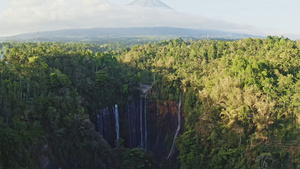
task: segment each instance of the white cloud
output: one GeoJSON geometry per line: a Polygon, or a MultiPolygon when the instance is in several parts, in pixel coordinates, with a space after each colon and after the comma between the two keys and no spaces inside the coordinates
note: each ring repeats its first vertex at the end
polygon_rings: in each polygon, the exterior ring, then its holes
{"type": "Polygon", "coordinates": [[[211,29],[228,31],[239,32],[254,33],[252,27],[245,25],[239,25],[219,20],[179,13],[173,10],[164,9],[138,8],[127,6],[116,6],[104,0],[13,0],[8,9],[1,13],[0,14],[0,23],[5,23],[0,25],[0,36],[4,36],[9,35],[27,32],[33,32],[51,30],[102,27],[147,27],[160,26],[181,27],[190,28],[211,29]]]}
{"type": "Polygon", "coordinates": [[[42,4],[45,0],[13,0],[12,3],[13,6],[21,6],[19,7],[26,6],[33,6],[42,4]]]}
{"type": "Polygon", "coordinates": [[[83,5],[88,6],[97,6],[101,5],[108,4],[108,2],[104,0],[83,0],[82,3],[83,5]]]}

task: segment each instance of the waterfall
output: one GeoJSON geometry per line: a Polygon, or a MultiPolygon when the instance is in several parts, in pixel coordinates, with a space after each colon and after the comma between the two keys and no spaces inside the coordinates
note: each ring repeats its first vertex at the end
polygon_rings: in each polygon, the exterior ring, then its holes
{"type": "Polygon", "coordinates": [[[140,126],[141,140],[141,144],[140,145],[142,149],[144,147],[144,143],[143,128],[143,101],[141,97],[140,99],[140,126]]]}
{"type": "Polygon", "coordinates": [[[147,85],[140,85],[141,89],[140,90],[141,92],[140,99],[129,103],[127,103],[128,131],[129,139],[128,143],[130,148],[134,148],[138,147],[147,149],[147,140],[148,142],[147,133],[147,93],[151,88],[151,86],[147,85]]]}
{"type": "Polygon", "coordinates": [[[140,85],[141,89],[141,90],[144,95],[144,106],[141,97],[140,106],[140,125],[141,141],[141,147],[146,149],[147,150],[148,143],[147,142],[148,138],[147,137],[148,133],[147,132],[147,93],[151,88],[151,86],[143,84],[140,85]],[[144,120],[144,124],[143,125],[143,120],[144,120]],[[143,118],[144,115],[144,119],[143,118]]]}
{"type": "Polygon", "coordinates": [[[98,130],[101,135],[102,135],[105,140],[109,142],[110,140],[110,113],[108,107],[106,107],[101,109],[100,110],[98,115],[97,113],[97,120],[98,130]]]}
{"type": "Polygon", "coordinates": [[[97,122],[98,130],[101,135],[103,135],[103,131],[102,122],[102,115],[100,114],[101,112],[101,110],[99,114],[97,114],[97,122]]]}
{"type": "Polygon", "coordinates": [[[145,92],[145,96],[144,94],[145,98],[145,100],[144,113],[145,127],[145,148],[147,151],[147,96],[145,92]]]}
{"type": "Polygon", "coordinates": [[[129,146],[131,149],[132,144],[132,140],[131,142],[132,138],[131,129],[131,125],[130,110],[130,105],[131,104],[127,103],[127,107],[128,117],[128,125],[129,133],[128,131],[129,135],[129,146]]]}
{"type": "Polygon", "coordinates": [[[108,108],[107,106],[104,110],[103,108],[103,116],[102,120],[103,124],[103,135],[105,139],[109,142],[110,134],[110,113],[108,108]]]}
{"type": "Polygon", "coordinates": [[[128,103],[128,117],[129,135],[129,146],[130,148],[134,148],[140,145],[140,139],[138,133],[139,135],[139,113],[138,102],[131,102],[133,103],[128,103]]]}
{"type": "Polygon", "coordinates": [[[114,110],[115,115],[115,119],[116,133],[116,137],[118,141],[119,139],[119,117],[118,106],[116,103],[115,108],[115,112],[114,110]]]}
{"type": "Polygon", "coordinates": [[[173,155],[175,147],[175,141],[179,134],[179,133],[181,126],[181,109],[182,99],[182,95],[180,91],[180,95],[178,109],[178,126],[176,132],[174,136],[173,143],[169,154],[167,158],[167,160],[173,155]]]}
{"type": "Polygon", "coordinates": [[[103,114],[103,110],[102,108],[99,112],[99,114],[97,114],[97,118],[98,130],[101,136],[102,135],[103,137],[103,116],[102,112],[103,114]]]}

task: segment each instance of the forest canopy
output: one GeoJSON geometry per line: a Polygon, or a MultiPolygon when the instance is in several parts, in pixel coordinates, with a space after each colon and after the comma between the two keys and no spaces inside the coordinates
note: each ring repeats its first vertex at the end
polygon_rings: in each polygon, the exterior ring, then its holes
{"type": "Polygon", "coordinates": [[[150,101],[154,102],[173,101],[178,102],[180,93],[182,93],[184,121],[180,136],[176,140],[178,155],[177,164],[186,169],[209,168],[300,168],[300,163],[299,110],[300,100],[300,56],[298,43],[283,37],[269,36],[265,39],[252,38],[231,41],[221,40],[187,40],[177,39],[135,46],[131,48],[105,49],[100,46],[88,44],[42,43],[1,43],[2,48],[0,62],[0,168],[42,168],[46,161],[62,168],[159,168],[158,162],[144,149],[130,149],[122,144],[122,140],[113,148],[100,134],[95,127],[97,112],[100,108],[117,104],[123,105],[134,99],[140,84],[152,85],[150,101]]]}

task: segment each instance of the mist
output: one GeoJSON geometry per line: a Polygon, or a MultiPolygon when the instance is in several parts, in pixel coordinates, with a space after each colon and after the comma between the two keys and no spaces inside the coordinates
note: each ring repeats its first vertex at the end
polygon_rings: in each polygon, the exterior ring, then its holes
{"type": "Polygon", "coordinates": [[[24,33],[42,31],[47,31],[65,29],[97,28],[120,27],[175,27],[201,29],[211,29],[229,32],[253,34],[261,34],[259,30],[252,26],[232,23],[212,18],[208,18],[203,16],[196,16],[189,14],[181,13],[171,9],[165,8],[150,8],[131,6],[128,5],[120,6],[110,3],[105,0],[14,0],[8,5],[8,9],[0,13],[0,22],[5,24],[0,24],[0,36],[9,36],[24,33]]]}

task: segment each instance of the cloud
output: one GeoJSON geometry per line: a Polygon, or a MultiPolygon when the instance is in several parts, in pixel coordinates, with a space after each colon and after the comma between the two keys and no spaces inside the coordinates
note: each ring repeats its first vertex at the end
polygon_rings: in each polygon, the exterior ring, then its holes
{"type": "Polygon", "coordinates": [[[26,6],[30,6],[41,5],[39,4],[43,3],[44,0],[13,0],[12,3],[13,6],[21,6],[19,7],[26,6]]]}
{"type": "Polygon", "coordinates": [[[162,26],[205,29],[210,29],[228,31],[242,33],[249,33],[253,32],[254,28],[247,25],[240,25],[219,20],[179,13],[173,10],[161,8],[140,8],[129,6],[117,6],[108,2],[105,0],[13,0],[8,9],[1,13],[0,14],[0,23],[6,23],[4,24],[0,24],[0,36],[4,36],[28,32],[46,31],[50,30],[69,29],[105,27],[147,27],[162,26]]]}

